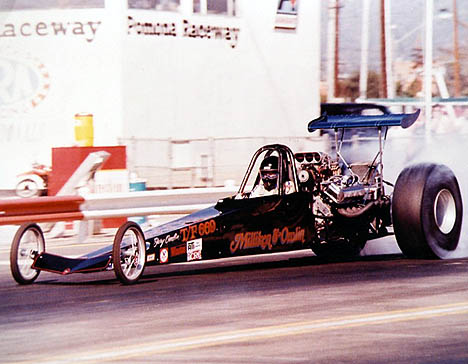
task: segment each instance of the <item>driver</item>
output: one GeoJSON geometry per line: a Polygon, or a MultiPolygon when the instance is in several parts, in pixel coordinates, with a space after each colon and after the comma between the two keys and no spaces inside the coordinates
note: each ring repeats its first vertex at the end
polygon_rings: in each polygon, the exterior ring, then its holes
{"type": "Polygon", "coordinates": [[[261,179],[262,183],[257,184],[251,192],[250,197],[254,197],[267,196],[271,195],[278,194],[278,180],[279,176],[278,161],[278,156],[268,156],[261,163],[259,172],[261,179]]]}

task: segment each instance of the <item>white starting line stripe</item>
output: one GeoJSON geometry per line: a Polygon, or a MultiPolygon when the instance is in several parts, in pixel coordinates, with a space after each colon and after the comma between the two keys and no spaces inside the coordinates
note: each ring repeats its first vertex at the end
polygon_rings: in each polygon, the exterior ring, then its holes
{"type": "Polygon", "coordinates": [[[349,328],[361,326],[425,319],[442,316],[468,313],[468,302],[459,302],[461,303],[396,311],[382,312],[363,315],[347,316],[339,318],[299,322],[295,323],[224,332],[207,335],[190,337],[145,344],[110,348],[106,351],[99,351],[88,353],[69,353],[67,357],[51,359],[40,362],[35,359],[35,363],[50,363],[91,362],[121,360],[136,357],[146,357],[150,354],[167,353],[220,345],[263,340],[271,338],[304,334],[314,332],[349,328]]]}

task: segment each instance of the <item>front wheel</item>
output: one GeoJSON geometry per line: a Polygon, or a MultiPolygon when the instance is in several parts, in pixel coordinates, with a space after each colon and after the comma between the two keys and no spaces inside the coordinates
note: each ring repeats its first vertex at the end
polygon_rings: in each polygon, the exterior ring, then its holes
{"type": "Polygon", "coordinates": [[[35,258],[41,253],[45,251],[45,240],[41,229],[36,223],[27,223],[20,226],[13,239],[10,254],[10,267],[12,275],[16,282],[20,284],[29,284],[34,282],[41,271],[32,268],[35,258]]]}
{"type": "Polygon", "coordinates": [[[426,163],[405,168],[400,174],[395,185],[392,207],[392,215],[396,240],[403,254],[411,258],[446,258],[457,248],[461,231],[463,209],[461,195],[457,179],[451,170],[443,165],[426,163]]]}
{"type": "Polygon", "coordinates": [[[16,191],[16,195],[23,198],[35,197],[40,196],[41,192],[40,188],[37,182],[34,180],[30,178],[26,178],[17,183],[15,191],[16,191]]]}
{"type": "Polygon", "coordinates": [[[122,225],[118,230],[115,236],[113,246],[113,262],[115,274],[118,280],[124,284],[128,285],[136,283],[143,274],[146,260],[146,244],[144,235],[139,225],[130,221],[122,225]]]}

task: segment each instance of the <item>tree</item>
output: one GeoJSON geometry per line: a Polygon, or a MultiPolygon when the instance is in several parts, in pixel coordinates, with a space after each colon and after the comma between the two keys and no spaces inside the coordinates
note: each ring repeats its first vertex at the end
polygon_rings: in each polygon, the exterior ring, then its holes
{"type": "MultiPolygon", "coordinates": [[[[359,96],[359,71],[356,71],[348,78],[340,81],[340,87],[341,91],[339,96],[344,98],[348,101],[352,101],[356,100],[359,96]]],[[[368,75],[367,96],[369,98],[379,98],[379,92],[380,78],[378,74],[374,71],[370,71],[368,75]]]]}

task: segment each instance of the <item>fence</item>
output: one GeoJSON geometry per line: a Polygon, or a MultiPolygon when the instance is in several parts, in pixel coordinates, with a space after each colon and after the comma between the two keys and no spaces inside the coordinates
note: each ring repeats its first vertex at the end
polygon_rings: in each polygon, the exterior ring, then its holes
{"type": "MultiPolygon", "coordinates": [[[[147,181],[147,187],[159,189],[223,186],[233,184],[239,184],[254,152],[260,147],[266,144],[279,143],[289,145],[294,152],[303,151],[318,151],[333,152],[333,140],[328,137],[314,135],[305,137],[255,137],[233,138],[206,138],[182,140],[147,138],[135,138],[121,139],[119,143],[127,146],[128,164],[128,169],[147,181]]],[[[458,138],[462,135],[468,135],[468,115],[466,111],[454,122],[446,117],[441,117],[436,121],[432,123],[433,131],[433,141],[441,145],[449,139],[458,138]]],[[[418,146],[424,145],[426,136],[424,119],[420,120],[409,130],[392,129],[390,133],[391,144],[396,144],[397,140],[413,145],[416,140],[418,146]]],[[[370,158],[376,146],[356,137],[344,144],[357,158],[366,157],[370,158]]],[[[405,160],[411,159],[405,156],[405,160]]]]}
{"type": "Polygon", "coordinates": [[[318,136],[311,137],[280,137],[210,138],[191,139],[183,140],[148,138],[136,138],[120,139],[119,143],[127,146],[128,169],[147,181],[147,186],[154,188],[170,188],[205,187],[221,186],[233,184],[239,184],[254,152],[260,147],[267,144],[279,143],[289,145],[294,151],[317,150],[326,150],[328,141],[318,136]]]}

